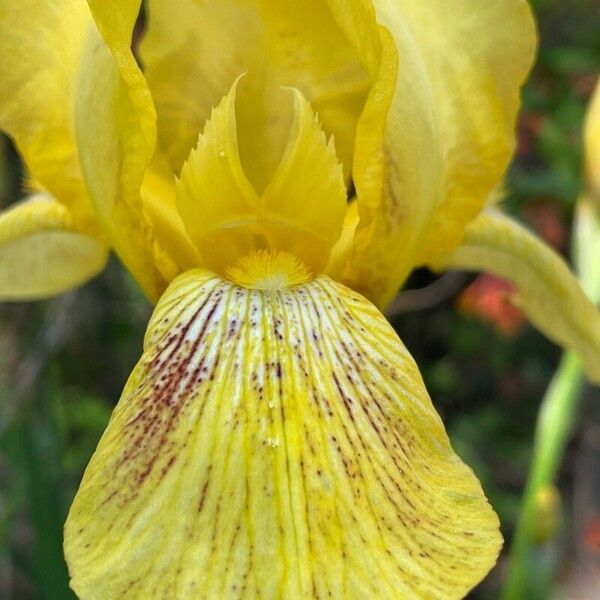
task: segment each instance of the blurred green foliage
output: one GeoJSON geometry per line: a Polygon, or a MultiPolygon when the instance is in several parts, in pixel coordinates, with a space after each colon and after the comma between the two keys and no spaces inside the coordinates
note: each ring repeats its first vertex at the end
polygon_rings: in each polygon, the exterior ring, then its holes
{"type": "MultiPolygon", "coordinates": [[[[0,307],[0,599],[72,599],[61,547],[62,525],[79,479],[104,428],[125,381],[139,355],[144,331],[151,308],[115,259],[103,275],[80,290],[58,299],[30,304],[5,304],[0,307]]],[[[447,426],[456,449],[477,472],[492,503],[500,515],[504,535],[510,542],[527,471],[537,407],[558,360],[559,350],[528,327],[512,338],[500,333],[490,325],[456,311],[455,295],[450,295],[417,315],[401,314],[392,321],[422,370],[428,389],[447,426]]],[[[574,204],[581,186],[581,125],[587,100],[600,69],[600,6],[596,0],[535,0],[541,38],[539,61],[524,93],[524,106],[519,129],[519,150],[508,178],[507,209],[536,226],[531,207],[542,205],[556,216],[564,231],[568,231],[574,204]]],[[[19,160],[8,142],[0,144],[0,207],[23,196],[19,160]]],[[[472,597],[496,598],[502,577],[498,568],[472,597]]],[[[434,275],[420,270],[411,277],[410,287],[429,285],[434,275]]],[[[564,467],[560,484],[568,486],[572,464],[564,467]]]]}

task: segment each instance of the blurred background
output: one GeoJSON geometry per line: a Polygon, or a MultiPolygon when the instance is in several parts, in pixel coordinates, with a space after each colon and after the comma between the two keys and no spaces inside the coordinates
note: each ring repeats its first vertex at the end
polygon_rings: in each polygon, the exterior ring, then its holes
{"type": "MultiPolygon", "coordinates": [[[[151,307],[114,258],[106,272],[83,288],[54,300],[27,304],[7,303],[0,305],[0,600],[59,600],[72,598],[62,552],[62,525],[79,480],[138,356],[151,307]]],[[[539,405],[560,357],[560,350],[531,328],[506,298],[512,289],[504,282],[487,275],[474,276],[453,273],[440,278],[424,270],[415,273],[387,315],[421,368],[429,392],[446,425],[456,450],[475,470],[501,520],[506,543],[499,565],[469,598],[488,599],[501,597],[507,570],[506,551],[510,548],[528,471],[539,405]]],[[[518,154],[508,176],[506,209],[568,257],[573,209],[582,185],[582,122],[586,105],[600,71],[600,3],[596,0],[534,0],[542,40],[537,65],[525,89],[518,135],[518,154]]],[[[558,598],[600,599],[600,390],[583,386],[583,398],[555,488],[549,488],[540,499],[540,515],[535,533],[536,548],[527,565],[541,586],[522,593],[523,600],[558,598]]],[[[0,209],[24,196],[22,167],[9,140],[0,137],[0,209]]]]}

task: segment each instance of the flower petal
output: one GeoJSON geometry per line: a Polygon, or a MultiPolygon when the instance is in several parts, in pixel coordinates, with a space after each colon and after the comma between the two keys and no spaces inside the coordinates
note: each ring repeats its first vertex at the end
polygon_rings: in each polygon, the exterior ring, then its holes
{"type": "Polygon", "coordinates": [[[95,232],[93,210],[83,184],[74,136],[73,117],[76,80],[87,28],[91,20],[87,4],[79,0],[57,0],[49,3],[36,0],[0,0],[0,120],[0,127],[13,138],[29,169],[32,179],[67,206],[80,227],[85,227],[91,233],[95,232]]]}
{"type": "Polygon", "coordinates": [[[342,231],[338,240],[331,250],[331,254],[324,273],[336,281],[340,281],[347,265],[347,261],[353,246],[354,235],[359,218],[358,211],[358,205],[355,199],[348,203],[342,227],[342,231]]]}
{"type": "Polygon", "coordinates": [[[415,364],[383,316],[361,296],[323,276],[302,286],[270,292],[244,289],[204,271],[190,271],[174,281],[157,306],[146,335],[144,353],[129,382],[85,474],[65,527],[65,548],[74,590],[83,600],[123,598],[220,598],[224,597],[299,598],[461,598],[493,566],[501,543],[497,519],[484,497],[477,479],[452,451],[440,419],[432,407],[415,364]]]}
{"type": "Polygon", "coordinates": [[[514,151],[516,118],[520,103],[520,89],[532,66],[537,48],[536,29],[530,6],[526,0],[508,0],[483,4],[477,0],[455,0],[450,7],[445,0],[434,0],[417,4],[404,0],[400,10],[412,13],[410,19],[421,47],[425,49],[424,60],[430,73],[439,126],[438,135],[443,162],[443,195],[428,229],[426,241],[421,256],[432,259],[456,247],[462,239],[466,225],[483,209],[491,193],[501,180],[514,151]]]}
{"type": "MultiPolygon", "coordinates": [[[[358,220],[354,234],[352,247],[347,249],[347,257],[338,257],[338,263],[346,263],[341,279],[352,288],[358,290],[377,305],[382,306],[393,296],[406,274],[407,267],[401,258],[411,256],[410,248],[405,246],[405,236],[402,231],[409,221],[405,216],[411,205],[398,200],[392,187],[402,181],[404,188],[410,196],[423,198],[432,196],[430,189],[436,180],[430,176],[435,160],[424,171],[420,168],[425,162],[412,163],[408,160],[392,164],[390,156],[385,147],[386,127],[393,114],[391,110],[398,75],[398,55],[395,41],[387,30],[380,29],[380,61],[377,68],[375,81],[358,124],[353,176],[357,194],[356,205],[358,220]]],[[[421,114],[406,119],[405,128],[401,122],[394,125],[396,134],[401,131],[420,132],[413,136],[417,143],[430,149],[432,137],[428,114],[428,104],[417,107],[421,114]]],[[[418,156],[421,148],[415,144],[411,148],[412,156],[418,156]]],[[[407,80],[405,89],[409,89],[407,80]]]]}
{"type": "MultiPolygon", "coordinates": [[[[477,0],[374,0],[378,20],[390,32],[381,36],[381,56],[372,92],[358,127],[354,176],[358,194],[360,221],[357,229],[355,248],[345,280],[362,291],[379,305],[386,305],[413,267],[424,259],[431,260],[459,245],[466,224],[483,208],[491,190],[500,180],[513,151],[515,118],[519,102],[519,89],[531,65],[535,47],[534,25],[529,7],[524,0],[505,0],[498,2],[481,2],[477,0]],[[395,89],[390,108],[389,86],[395,89]]],[[[340,6],[340,12],[362,4],[362,0],[342,3],[329,1],[340,6]]]]}
{"type": "Polygon", "coordinates": [[[157,299],[168,283],[158,269],[154,236],[149,222],[145,217],[140,191],[146,168],[154,147],[155,116],[151,98],[144,79],[130,50],[131,35],[139,6],[139,0],[100,1],[90,0],[90,7],[104,39],[95,27],[90,27],[82,61],[81,73],[77,90],[76,117],[77,140],[85,181],[98,215],[116,252],[151,299],[157,299]]]}
{"type": "Polygon", "coordinates": [[[577,280],[561,257],[532,234],[505,215],[491,209],[478,217],[467,229],[464,241],[455,251],[434,264],[434,268],[453,268],[488,271],[515,283],[518,291],[514,301],[526,314],[535,326],[556,342],[573,350],[580,355],[589,378],[596,383],[600,382],[600,312],[590,301],[582,290],[577,280]]]}
{"type": "Polygon", "coordinates": [[[180,272],[201,266],[202,262],[198,251],[190,239],[179,214],[176,203],[176,197],[175,178],[161,156],[156,153],[150,167],[146,172],[141,191],[144,209],[153,227],[153,232],[158,243],[173,260],[180,272]]]}
{"type": "Polygon", "coordinates": [[[78,231],[68,210],[60,203],[45,194],[38,194],[0,213],[0,300],[28,300],[45,298],[68,290],[82,284],[97,274],[104,268],[108,255],[108,249],[104,243],[95,238],[78,231]]]}
{"type": "Polygon", "coordinates": [[[331,248],[340,235],[346,206],[346,198],[342,175],[332,144],[328,144],[316,118],[307,102],[297,90],[288,91],[288,101],[294,108],[293,122],[288,132],[288,142],[280,163],[267,187],[259,198],[247,177],[240,160],[236,108],[236,81],[229,93],[213,113],[182,171],[177,187],[177,202],[182,219],[192,239],[201,251],[203,264],[221,273],[243,256],[258,248],[290,251],[300,257],[313,272],[319,272],[325,265],[331,248]]]}
{"type": "MultiPolygon", "coordinates": [[[[262,102],[254,105],[256,112],[248,116],[250,123],[255,122],[257,134],[248,138],[250,146],[241,152],[251,160],[256,157],[255,148],[262,150],[257,156],[264,157],[264,141],[274,146],[270,162],[276,166],[279,158],[276,138],[285,144],[290,112],[286,102],[280,103],[278,94],[280,86],[292,86],[300,89],[320,116],[326,133],[335,137],[336,149],[348,176],[351,168],[356,123],[365,99],[368,83],[366,74],[352,46],[341,33],[325,4],[320,0],[296,0],[283,3],[260,0],[216,0],[200,2],[193,0],[151,0],[148,4],[149,24],[148,33],[141,46],[141,54],[146,68],[145,72],[157,107],[159,141],[177,174],[193,147],[212,108],[217,105],[239,75],[246,72],[263,94],[262,102]]],[[[269,179],[264,173],[259,179],[269,179]]]]}

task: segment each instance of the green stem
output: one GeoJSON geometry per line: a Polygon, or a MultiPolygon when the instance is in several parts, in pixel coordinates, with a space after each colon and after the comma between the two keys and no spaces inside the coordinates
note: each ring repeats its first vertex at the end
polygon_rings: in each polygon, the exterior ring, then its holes
{"type": "Polygon", "coordinates": [[[540,581],[541,572],[534,568],[533,553],[536,548],[534,537],[538,512],[536,501],[541,490],[554,484],[579,407],[583,378],[582,365],[577,356],[566,351],[542,401],[536,428],[533,457],[510,553],[508,574],[502,600],[530,600],[534,598],[535,590],[546,588],[550,581],[540,581]]]}

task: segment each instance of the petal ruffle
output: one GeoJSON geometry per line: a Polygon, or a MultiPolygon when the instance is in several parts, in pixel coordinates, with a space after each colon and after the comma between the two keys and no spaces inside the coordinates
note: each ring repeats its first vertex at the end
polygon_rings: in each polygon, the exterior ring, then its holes
{"type": "Polygon", "coordinates": [[[335,137],[336,150],[349,176],[352,160],[356,122],[364,104],[368,86],[367,76],[352,46],[343,36],[323,0],[296,0],[283,3],[263,0],[216,0],[200,2],[193,0],[150,0],[148,7],[149,22],[148,33],[140,46],[146,74],[157,109],[159,143],[177,174],[193,147],[212,109],[228,91],[233,81],[246,71],[252,82],[252,90],[263,98],[254,104],[254,112],[247,115],[249,125],[255,124],[256,134],[247,138],[248,147],[242,147],[242,154],[250,160],[265,157],[265,146],[271,146],[271,157],[265,164],[257,163],[258,181],[268,179],[269,164],[277,166],[280,144],[285,144],[290,113],[288,103],[280,101],[280,85],[299,88],[319,115],[327,134],[335,137]]]}
{"type": "Polygon", "coordinates": [[[293,120],[287,132],[288,140],[280,163],[262,194],[258,195],[250,182],[240,159],[236,107],[237,80],[229,93],[213,111],[211,117],[182,170],[177,187],[177,203],[183,222],[202,255],[204,265],[220,273],[237,262],[239,258],[257,249],[292,251],[314,272],[319,273],[325,265],[331,248],[339,237],[346,208],[346,197],[341,167],[338,163],[332,144],[327,142],[320,125],[308,103],[298,90],[288,90],[288,102],[293,108],[293,120]]]}
{"type": "Polygon", "coordinates": [[[104,243],[95,238],[78,231],[68,210],[60,203],[45,194],[39,194],[16,205],[0,214],[0,300],[29,300],[46,298],[71,289],[85,282],[100,272],[104,267],[108,257],[108,249],[104,243]]]}
{"type": "Polygon", "coordinates": [[[73,119],[76,81],[86,34],[91,18],[87,4],[80,0],[57,0],[50,2],[35,0],[0,0],[0,125],[14,140],[27,165],[33,180],[67,206],[80,227],[95,233],[93,210],[83,183],[75,141],[73,119]]]}
{"type": "MultiPolygon", "coordinates": [[[[433,260],[459,244],[466,225],[483,208],[491,190],[500,180],[513,151],[515,118],[519,103],[519,89],[531,65],[535,49],[535,30],[530,10],[525,0],[510,0],[489,3],[476,0],[374,0],[378,20],[390,33],[381,37],[382,53],[372,92],[358,127],[354,174],[358,195],[360,221],[357,227],[355,249],[344,279],[381,306],[387,303],[415,265],[424,260],[433,260]],[[394,98],[386,98],[391,84],[394,98]],[[397,55],[400,67],[394,66],[397,55]]],[[[343,14],[365,4],[361,0],[344,3],[328,0],[343,14]]],[[[354,28],[353,19],[347,18],[347,28],[354,28]]]]}
{"type": "Polygon", "coordinates": [[[145,217],[140,191],[146,168],[154,149],[155,115],[151,97],[144,79],[130,50],[131,36],[140,4],[139,0],[100,1],[89,0],[98,29],[92,25],[89,29],[78,83],[76,107],[76,133],[83,174],[94,206],[114,249],[149,297],[154,300],[158,299],[168,282],[159,269],[161,256],[157,256],[155,238],[150,224],[145,217]]]}
{"type": "Polygon", "coordinates": [[[505,215],[491,209],[481,215],[468,226],[463,243],[453,252],[434,264],[434,268],[453,268],[488,271],[513,282],[518,289],[514,301],[526,314],[533,324],[554,341],[576,352],[581,357],[588,377],[596,383],[600,382],[600,311],[595,307],[582,290],[577,280],[561,257],[539,239],[505,215]]]}
{"type": "Polygon", "coordinates": [[[157,306],[146,335],[144,353],[129,382],[85,474],[65,527],[65,549],[74,589],[82,600],[168,597],[184,599],[233,597],[264,598],[461,598],[493,566],[501,543],[497,519],[484,497],[477,479],[452,451],[439,416],[432,408],[415,363],[378,310],[357,294],[323,276],[304,285],[273,292],[244,289],[204,271],[190,271],[173,282],[157,306]]]}

